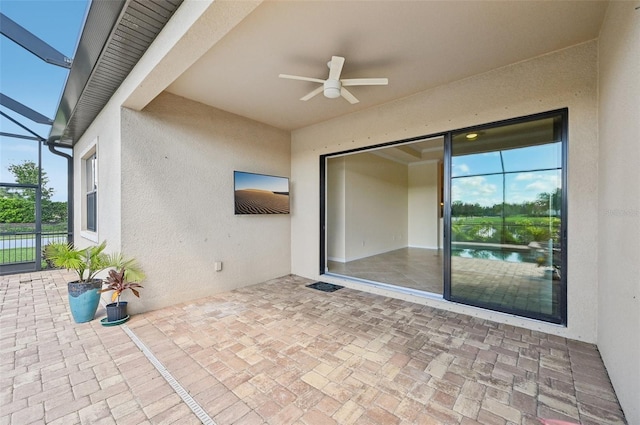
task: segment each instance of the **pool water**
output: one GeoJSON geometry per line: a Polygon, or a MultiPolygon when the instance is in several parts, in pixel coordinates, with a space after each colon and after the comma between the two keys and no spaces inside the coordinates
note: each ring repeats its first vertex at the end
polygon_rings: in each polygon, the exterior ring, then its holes
{"type": "Polygon", "coordinates": [[[452,247],[450,255],[465,258],[471,258],[513,262],[513,263],[536,262],[531,257],[527,251],[518,251],[503,249],[482,247],[474,248],[466,248],[452,247]]]}

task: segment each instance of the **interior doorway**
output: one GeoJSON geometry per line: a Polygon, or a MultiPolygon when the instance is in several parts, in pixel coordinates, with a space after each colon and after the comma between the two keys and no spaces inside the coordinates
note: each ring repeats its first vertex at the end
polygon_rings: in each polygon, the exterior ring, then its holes
{"type": "Polygon", "coordinates": [[[325,171],[326,193],[325,260],[322,266],[324,272],[361,280],[439,295],[443,295],[443,181],[444,137],[432,137],[394,145],[340,154],[326,158],[325,171]]]}

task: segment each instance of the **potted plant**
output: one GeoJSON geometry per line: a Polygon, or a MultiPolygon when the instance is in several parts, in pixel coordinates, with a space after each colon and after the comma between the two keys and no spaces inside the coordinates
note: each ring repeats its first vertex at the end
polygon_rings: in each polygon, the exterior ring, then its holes
{"type": "Polygon", "coordinates": [[[124,322],[128,318],[127,309],[127,302],[120,300],[121,293],[128,289],[131,290],[136,297],[140,297],[139,291],[135,288],[143,288],[139,283],[135,282],[143,279],[144,275],[139,270],[122,268],[118,271],[113,269],[109,271],[109,275],[104,282],[107,286],[97,292],[101,293],[109,291],[114,291],[111,298],[112,303],[106,305],[107,314],[107,319],[106,323],[124,322]]]}
{"type": "Polygon", "coordinates": [[[104,240],[101,244],[82,249],[76,249],[72,244],[54,243],[48,245],[45,250],[45,258],[50,261],[56,267],[74,270],[77,274],[78,279],[68,283],[69,302],[72,315],[76,323],[88,322],[94,318],[100,299],[99,291],[102,286],[103,280],[95,277],[98,273],[109,268],[122,268],[135,269],[134,261],[125,259],[121,254],[108,255],[103,251],[107,248],[104,240]]]}

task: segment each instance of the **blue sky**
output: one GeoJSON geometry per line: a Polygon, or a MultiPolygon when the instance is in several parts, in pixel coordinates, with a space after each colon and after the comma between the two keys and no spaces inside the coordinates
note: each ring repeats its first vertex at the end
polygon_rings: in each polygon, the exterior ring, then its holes
{"type": "Polygon", "coordinates": [[[254,189],[265,190],[275,192],[289,192],[288,183],[288,179],[283,177],[269,176],[240,172],[235,172],[235,190],[250,189],[254,189]]]}
{"type": "MultiPolygon", "coordinates": [[[[0,92],[48,117],[53,119],[69,70],[46,63],[4,36],[0,36],[0,92]]],[[[88,5],[88,0],[44,0],[40,1],[22,0],[0,0],[0,11],[5,15],[68,57],[74,58],[77,43],[88,5]]],[[[14,182],[13,175],[6,170],[9,164],[30,160],[37,162],[37,145],[34,141],[0,137],[0,182],[14,182]]],[[[51,154],[46,147],[43,151],[43,167],[50,180],[49,187],[56,188],[53,200],[66,201],[66,161],[51,154]]],[[[2,111],[43,137],[48,137],[50,126],[37,124],[1,106],[2,111]]],[[[28,135],[30,134],[3,117],[0,117],[0,132],[28,135]]]]}
{"type": "MultiPolygon", "coordinates": [[[[518,203],[536,200],[538,194],[545,192],[550,193],[561,186],[561,143],[548,144],[502,151],[502,160],[506,172],[516,172],[506,174],[505,187],[505,199],[507,203],[518,203]]],[[[460,201],[473,204],[477,203],[482,206],[491,206],[504,200],[502,191],[503,183],[502,174],[490,175],[480,175],[478,174],[502,173],[502,165],[499,151],[456,156],[452,157],[452,174],[454,178],[452,182],[452,201],[460,201]]]]}

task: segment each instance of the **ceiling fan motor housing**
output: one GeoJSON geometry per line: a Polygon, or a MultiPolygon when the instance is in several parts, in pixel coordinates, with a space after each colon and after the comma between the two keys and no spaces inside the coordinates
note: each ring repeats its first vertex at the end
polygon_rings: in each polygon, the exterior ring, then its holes
{"type": "Polygon", "coordinates": [[[327,79],[323,85],[324,87],[323,92],[325,97],[330,98],[337,98],[341,96],[341,84],[339,80],[327,79]]]}

